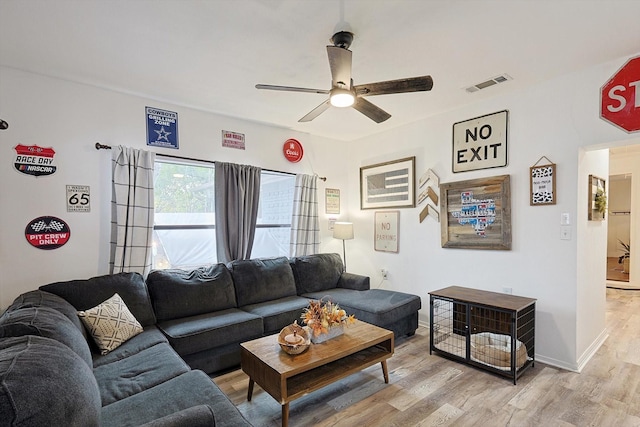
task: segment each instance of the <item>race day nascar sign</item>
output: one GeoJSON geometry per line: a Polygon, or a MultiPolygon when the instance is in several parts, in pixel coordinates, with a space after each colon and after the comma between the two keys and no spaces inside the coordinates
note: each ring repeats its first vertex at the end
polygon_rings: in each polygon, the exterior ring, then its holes
{"type": "Polygon", "coordinates": [[[178,113],[151,107],[145,107],[145,111],[147,120],[147,145],[166,148],[178,149],[178,113]]]}
{"type": "Polygon", "coordinates": [[[15,169],[20,173],[37,177],[51,175],[56,172],[57,168],[54,160],[55,152],[52,147],[42,147],[35,145],[26,146],[26,145],[19,144],[14,147],[16,154],[14,162],[15,169]]]}
{"type": "Polygon", "coordinates": [[[70,237],[70,229],[67,223],[63,220],[59,218],[51,216],[41,216],[29,222],[25,229],[25,237],[29,244],[39,249],[43,249],[47,250],[56,249],[67,243],[70,237]]]}

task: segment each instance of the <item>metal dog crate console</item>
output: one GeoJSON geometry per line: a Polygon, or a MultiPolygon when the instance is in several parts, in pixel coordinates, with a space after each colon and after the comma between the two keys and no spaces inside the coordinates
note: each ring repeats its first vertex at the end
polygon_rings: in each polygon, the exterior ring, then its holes
{"type": "Polygon", "coordinates": [[[456,286],[430,292],[430,352],[510,378],[516,383],[517,379],[529,366],[533,366],[535,359],[535,299],[456,286]]]}

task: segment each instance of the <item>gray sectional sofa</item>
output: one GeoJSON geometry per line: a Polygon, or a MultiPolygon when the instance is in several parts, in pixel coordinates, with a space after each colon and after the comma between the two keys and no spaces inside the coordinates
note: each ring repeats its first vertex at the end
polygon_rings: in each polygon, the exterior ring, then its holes
{"type": "Polygon", "coordinates": [[[146,281],[137,273],[124,273],[50,284],[19,296],[0,318],[0,425],[23,426],[61,425],[68,426],[234,426],[250,425],[207,375],[240,365],[239,343],[275,332],[299,318],[310,299],[329,298],[359,319],[394,331],[395,335],[412,335],[417,327],[417,313],[422,305],[419,296],[369,288],[369,278],[343,272],[340,256],[336,254],[320,254],[302,257],[246,260],[191,270],[160,270],[151,272],[146,281]],[[91,308],[112,297],[117,292],[144,330],[105,355],[100,354],[76,313],[91,308]]]}
{"type": "Polygon", "coordinates": [[[418,311],[421,307],[420,296],[386,290],[370,289],[369,277],[344,272],[341,257],[337,254],[318,254],[288,259],[284,257],[233,261],[227,265],[221,264],[189,271],[181,270],[157,270],[150,273],[146,281],[158,321],[157,326],[168,337],[169,343],[192,368],[212,373],[240,365],[240,343],[254,338],[277,333],[285,326],[298,320],[311,299],[330,299],[358,319],[393,331],[396,337],[413,335],[418,326],[418,311]],[[213,299],[207,295],[216,295],[213,299]]]}

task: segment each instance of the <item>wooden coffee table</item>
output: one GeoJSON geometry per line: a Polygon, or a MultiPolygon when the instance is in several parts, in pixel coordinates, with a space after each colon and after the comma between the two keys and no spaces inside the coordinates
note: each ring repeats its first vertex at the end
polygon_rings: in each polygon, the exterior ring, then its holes
{"type": "Polygon", "coordinates": [[[277,334],[246,342],[241,344],[241,368],[249,377],[249,384],[247,398],[250,402],[255,382],[282,405],[282,427],[288,427],[289,403],[296,399],[377,363],[381,363],[385,383],[389,382],[386,360],[392,356],[394,351],[394,336],[392,332],[361,321],[344,328],[344,334],[320,344],[312,344],[304,353],[297,355],[290,355],[282,351],[277,341],[277,334]]]}

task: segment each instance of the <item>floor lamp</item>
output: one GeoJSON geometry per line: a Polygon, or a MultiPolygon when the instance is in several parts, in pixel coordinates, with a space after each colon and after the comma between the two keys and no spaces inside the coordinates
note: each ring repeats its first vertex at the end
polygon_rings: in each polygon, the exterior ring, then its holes
{"type": "Polygon", "coordinates": [[[347,265],[346,259],[345,240],[349,240],[354,239],[353,224],[349,222],[335,222],[333,232],[333,237],[337,239],[341,239],[343,244],[343,253],[344,267],[344,271],[346,271],[347,265]]]}

